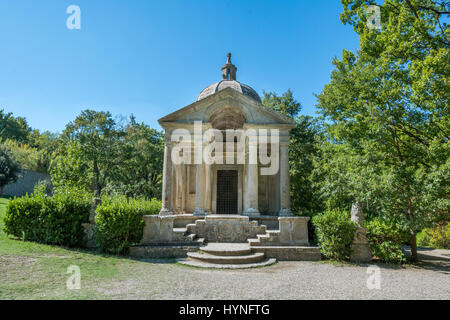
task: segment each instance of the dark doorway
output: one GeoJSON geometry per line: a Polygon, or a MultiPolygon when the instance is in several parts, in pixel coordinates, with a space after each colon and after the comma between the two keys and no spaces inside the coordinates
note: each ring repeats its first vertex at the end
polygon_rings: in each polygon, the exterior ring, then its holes
{"type": "Polygon", "coordinates": [[[216,214],[238,214],[238,172],[235,170],[218,170],[217,175],[217,202],[216,214]]]}

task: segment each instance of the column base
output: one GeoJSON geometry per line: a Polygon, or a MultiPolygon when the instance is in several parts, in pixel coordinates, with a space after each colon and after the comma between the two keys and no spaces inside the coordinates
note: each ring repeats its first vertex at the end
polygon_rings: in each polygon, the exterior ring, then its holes
{"type": "Polygon", "coordinates": [[[159,216],[165,216],[174,215],[174,213],[171,209],[165,208],[164,208],[159,212],[159,216]]]}
{"type": "Polygon", "coordinates": [[[243,214],[243,215],[251,217],[255,217],[260,216],[260,214],[259,210],[251,208],[247,209],[243,214]]]}
{"type": "Polygon", "coordinates": [[[289,217],[293,216],[293,214],[291,210],[289,209],[281,209],[279,212],[278,216],[283,217],[289,217]]]}
{"type": "Polygon", "coordinates": [[[206,209],[200,208],[195,208],[194,212],[193,213],[194,216],[204,216],[208,213],[204,210],[206,209]]]}

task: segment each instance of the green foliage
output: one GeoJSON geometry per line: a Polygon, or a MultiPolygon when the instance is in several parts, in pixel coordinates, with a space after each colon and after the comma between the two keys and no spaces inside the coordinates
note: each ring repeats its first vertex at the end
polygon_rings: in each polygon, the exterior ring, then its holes
{"type": "Polygon", "coordinates": [[[3,186],[4,186],[17,180],[20,172],[20,166],[13,157],[9,149],[4,145],[0,144],[0,196],[3,186]]]}
{"type": "Polygon", "coordinates": [[[335,210],[330,210],[321,214],[314,216],[312,220],[315,228],[318,242],[321,249],[321,253],[327,258],[337,260],[344,260],[348,258],[350,254],[350,248],[357,228],[357,224],[351,221],[349,213],[345,211],[335,210]]]}
{"type": "Polygon", "coordinates": [[[417,245],[425,247],[431,247],[441,249],[450,249],[450,224],[442,224],[436,227],[430,228],[426,228],[420,232],[417,236],[417,245]]]}
{"type": "Polygon", "coordinates": [[[403,230],[397,225],[394,222],[385,220],[379,218],[375,218],[368,222],[367,222],[365,226],[367,230],[367,237],[370,244],[373,255],[377,257],[381,260],[388,263],[400,263],[405,262],[405,257],[403,252],[401,249],[402,244],[408,241],[408,233],[403,230]]]}
{"type": "Polygon", "coordinates": [[[311,216],[323,210],[324,208],[319,189],[314,182],[312,174],[314,167],[314,163],[316,158],[320,157],[320,151],[321,129],[316,121],[310,117],[306,116],[299,116],[296,119],[297,126],[291,131],[291,143],[289,148],[290,168],[291,202],[292,210],[298,214],[304,216],[311,216]]]}
{"type": "Polygon", "coordinates": [[[138,124],[132,116],[131,121],[125,128],[123,139],[118,143],[117,162],[105,191],[109,193],[112,191],[118,193],[126,195],[128,197],[143,197],[152,198],[161,196],[163,162],[164,146],[162,133],[149,127],[143,123],[138,124]]]}
{"type": "Polygon", "coordinates": [[[101,205],[96,208],[95,229],[95,238],[97,243],[101,248],[105,252],[116,254],[127,254],[130,246],[140,242],[143,235],[144,222],[142,218],[143,215],[153,215],[159,213],[161,206],[161,202],[155,199],[150,200],[140,199],[130,199],[120,195],[115,195],[111,196],[103,196],[101,205]]]}
{"type": "MultiPolygon", "coordinates": [[[[102,190],[105,186],[109,177],[116,158],[117,149],[115,147],[123,132],[119,130],[117,124],[114,120],[109,112],[99,112],[91,110],[85,110],[72,122],[67,125],[61,137],[60,144],[67,144],[71,143],[79,146],[77,153],[79,160],[86,169],[92,179],[91,184],[91,190],[100,195],[102,190]]],[[[64,148],[61,156],[65,157],[64,148]]],[[[79,169],[76,166],[75,170],[79,169]]]]}
{"type": "Polygon", "coordinates": [[[150,128],[142,123],[138,125],[132,115],[129,123],[120,127],[108,112],[98,112],[90,110],[84,110],[73,123],[69,123],[60,139],[56,157],[51,166],[51,175],[55,185],[75,186],[95,192],[101,195],[119,193],[131,197],[160,197],[161,191],[161,177],[163,162],[163,141],[161,132],[150,128]]]}
{"type": "Polygon", "coordinates": [[[19,163],[21,168],[24,169],[40,172],[45,172],[45,167],[42,165],[40,151],[36,148],[34,148],[27,144],[20,143],[14,140],[9,140],[9,139],[5,141],[5,145],[7,145],[11,152],[15,160],[19,163]]]}
{"type": "Polygon", "coordinates": [[[29,131],[31,130],[26,121],[25,118],[19,117],[14,117],[11,113],[7,113],[2,109],[0,109],[0,135],[1,139],[11,139],[22,142],[26,142],[29,131]]]}
{"type": "Polygon", "coordinates": [[[294,118],[297,116],[301,109],[301,103],[296,100],[293,96],[293,92],[289,89],[281,96],[279,96],[274,92],[263,92],[264,97],[262,102],[265,106],[274,110],[287,117],[294,118]]]}
{"type": "Polygon", "coordinates": [[[72,189],[57,189],[52,197],[47,196],[44,191],[45,186],[38,185],[32,195],[27,195],[19,198],[15,198],[9,202],[4,222],[5,226],[4,231],[9,234],[27,241],[33,241],[46,244],[60,245],[70,247],[82,247],[86,241],[82,224],[88,222],[90,207],[90,195],[83,191],[72,189]]]}
{"type": "Polygon", "coordinates": [[[85,190],[92,190],[93,180],[92,170],[90,171],[88,163],[83,159],[82,148],[78,141],[70,141],[59,149],[59,153],[51,163],[51,176],[53,185],[57,188],[79,188],[85,190]]]}
{"type": "Polygon", "coordinates": [[[335,69],[332,73],[330,82],[318,97],[318,107],[323,117],[327,135],[326,143],[332,145],[328,150],[338,150],[337,159],[326,159],[318,164],[328,166],[328,170],[319,170],[322,176],[332,173],[336,179],[329,178],[326,187],[330,193],[334,193],[331,205],[346,206],[352,201],[363,201],[370,204],[377,214],[397,220],[410,231],[413,259],[418,258],[415,249],[415,234],[430,222],[448,216],[450,183],[449,174],[450,145],[448,141],[450,134],[448,75],[450,71],[448,42],[449,26],[442,23],[443,12],[447,11],[443,2],[396,0],[385,1],[381,8],[381,29],[374,30],[367,27],[367,6],[371,1],[343,0],[344,12],[340,17],[343,22],[352,25],[360,37],[360,51],[354,53],[344,50],[342,58],[334,60],[335,69]],[[333,166],[333,162],[338,164],[338,170],[333,166]]]}
{"type": "Polygon", "coordinates": [[[29,127],[25,118],[19,117],[15,117],[10,113],[6,113],[2,110],[0,110],[0,142],[4,143],[7,145],[16,161],[19,162],[20,168],[44,173],[48,173],[51,158],[56,146],[55,142],[58,135],[48,132],[39,133],[39,130],[29,127]]]}

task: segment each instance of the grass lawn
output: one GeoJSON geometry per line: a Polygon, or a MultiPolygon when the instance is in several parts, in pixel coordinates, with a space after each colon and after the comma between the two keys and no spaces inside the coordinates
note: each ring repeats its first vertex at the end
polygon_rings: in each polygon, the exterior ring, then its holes
{"type": "Polygon", "coordinates": [[[119,281],[127,276],[131,270],[143,263],[138,261],[114,256],[110,256],[88,251],[71,249],[22,241],[8,237],[3,230],[6,208],[9,200],[1,196],[0,201],[0,299],[79,299],[104,298],[98,290],[94,290],[98,285],[113,281],[119,281]],[[68,290],[65,285],[70,275],[66,273],[69,265],[76,265],[80,267],[81,273],[81,290],[68,290]]]}

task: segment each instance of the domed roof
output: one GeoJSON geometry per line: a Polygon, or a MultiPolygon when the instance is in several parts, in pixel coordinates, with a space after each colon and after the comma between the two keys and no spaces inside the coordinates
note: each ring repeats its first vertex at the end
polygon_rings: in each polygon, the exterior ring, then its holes
{"type": "Polygon", "coordinates": [[[262,102],[256,91],[249,86],[241,83],[235,80],[223,80],[209,86],[202,90],[198,97],[197,101],[205,98],[209,96],[226,88],[231,88],[259,102],[262,102]]]}
{"type": "Polygon", "coordinates": [[[208,86],[200,92],[197,101],[205,98],[227,88],[231,88],[257,101],[261,103],[261,100],[259,96],[256,91],[249,86],[236,81],[236,73],[237,69],[231,62],[231,53],[228,53],[228,59],[226,64],[222,68],[222,76],[223,80],[208,86]]]}

